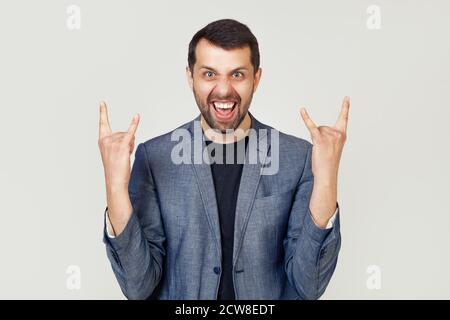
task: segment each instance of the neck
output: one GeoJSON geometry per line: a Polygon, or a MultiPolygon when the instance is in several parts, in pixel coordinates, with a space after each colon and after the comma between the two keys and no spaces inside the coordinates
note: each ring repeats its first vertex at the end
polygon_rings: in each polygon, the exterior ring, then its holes
{"type": "Polygon", "coordinates": [[[210,127],[204,119],[202,114],[201,118],[201,126],[206,137],[213,142],[225,144],[229,143],[233,143],[242,139],[248,135],[251,127],[251,118],[248,112],[247,113],[243,120],[238,127],[234,130],[230,130],[226,133],[223,133],[210,127]]]}

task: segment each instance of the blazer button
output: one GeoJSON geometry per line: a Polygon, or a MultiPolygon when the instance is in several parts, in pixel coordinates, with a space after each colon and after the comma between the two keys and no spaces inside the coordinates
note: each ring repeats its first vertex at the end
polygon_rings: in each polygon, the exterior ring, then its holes
{"type": "Polygon", "coordinates": [[[215,274],[219,274],[220,272],[220,267],[216,267],[218,266],[214,267],[213,271],[214,271],[215,274]]]}

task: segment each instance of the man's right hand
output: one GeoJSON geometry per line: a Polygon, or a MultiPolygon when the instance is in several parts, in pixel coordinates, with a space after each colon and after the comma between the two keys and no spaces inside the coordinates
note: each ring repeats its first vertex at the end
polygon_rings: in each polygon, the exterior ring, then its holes
{"type": "Polygon", "coordinates": [[[132,208],[128,192],[128,186],[130,178],[131,164],[130,157],[134,149],[135,135],[139,121],[139,114],[135,114],[127,132],[117,132],[113,133],[109,123],[106,104],[101,101],[100,106],[99,138],[98,143],[100,149],[104,170],[106,186],[109,217],[116,236],[122,232],[131,214],[132,208]]]}

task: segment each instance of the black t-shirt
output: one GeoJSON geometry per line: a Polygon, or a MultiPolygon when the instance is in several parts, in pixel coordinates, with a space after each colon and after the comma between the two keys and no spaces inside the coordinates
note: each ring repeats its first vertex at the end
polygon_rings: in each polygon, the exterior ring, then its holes
{"type": "Polygon", "coordinates": [[[211,170],[214,183],[219,215],[219,220],[221,232],[222,260],[222,271],[219,288],[218,296],[218,300],[234,300],[235,298],[232,273],[235,212],[244,158],[245,160],[245,152],[248,143],[248,135],[245,138],[233,143],[225,144],[220,144],[210,141],[206,141],[207,147],[210,151],[209,153],[215,161],[211,165],[211,170]],[[240,150],[244,152],[238,152],[240,150]]]}

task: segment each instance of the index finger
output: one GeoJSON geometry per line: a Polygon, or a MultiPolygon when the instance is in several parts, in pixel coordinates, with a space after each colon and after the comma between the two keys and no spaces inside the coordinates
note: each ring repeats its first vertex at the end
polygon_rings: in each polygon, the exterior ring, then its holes
{"type": "Polygon", "coordinates": [[[137,113],[133,118],[129,128],[127,132],[130,137],[134,136],[138,126],[140,118],[139,114],[137,113]]]}
{"type": "Polygon", "coordinates": [[[343,101],[342,106],[341,112],[336,123],[335,127],[339,130],[345,132],[346,132],[347,128],[348,118],[350,104],[350,100],[348,96],[346,96],[343,101]]]}
{"type": "Polygon", "coordinates": [[[100,103],[100,115],[99,132],[99,136],[100,138],[107,135],[112,133],[112,131],[110,127],[108,116],[106,103],[102,100],[100,103]]]}
{"type": "Polygon", "coordinates": [[[302,118],[306,126],[310,132],[312,136],[318,135],[319,131],[316,125],[310,117],[309,115],[304,107],[302,107],[300,111],[302,118]]]}

